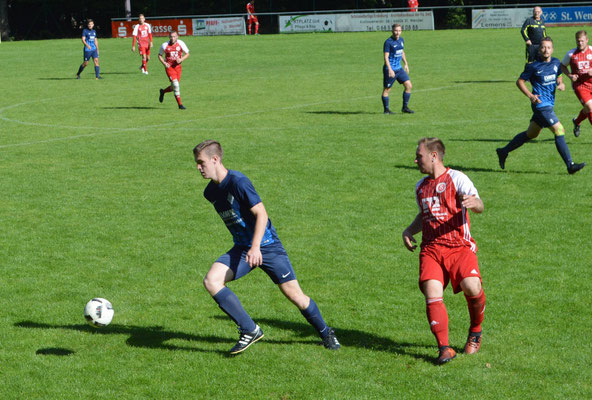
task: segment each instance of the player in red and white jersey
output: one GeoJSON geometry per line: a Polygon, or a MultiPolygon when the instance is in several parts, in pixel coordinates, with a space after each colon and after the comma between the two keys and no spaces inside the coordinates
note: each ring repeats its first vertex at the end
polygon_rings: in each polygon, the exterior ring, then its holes
{"type": "Polygon", "coordinates": [[[142,64],[140,67],[141,72],[148,75],[147,63],[150,59],[150,50],[153,46],[151,26],[147,23],[145,23],[145,17],[143,14],[139,14],[139,24],[134,26],[133,34],[132,52],[135,52],[135,48],[136,40],[138,41],[138,49],[139,53],[142,57],[142,64]]]}
{"type": "Polygon", "coordinates": [[[249,36],[252,32],[252,27],[251,29],[253,22],[255,25],[255,34],[258,35],[259,25],[257,16],[254,14],[255,12],[254,8],[255,0],[251,0],[246,6],[247,13],[248,31],[249,36]]]}
{"type": "Polygon", "coordinates": [[[577,138],[580,133],[580,124],[587,118],[592,125],[592,46],[588,46],[588,37],[586,31],[582,30],[577,32],[575,36],[577,47],[569,51],[565,56],[561,62],[561,68],[563,73],[570,78],[572,82],[572,86],[577,97],[583,105],[583,107],[578,116],[572,120],[574,125],[573,133],[577,138]],[[571,69],[571,72],[567,69],[568,65],[571,69]]]}
{"type": "Polygon", "coordinates": [[[164,89],[160,89],[159,102],[163,103],[164,94],[172,91],[178,104],[178,109],[187,109],[182,104],[180,94],[180,86],[179,84],[182,72],[181,65],[182,62],[189,57],[189,50],[186,45],[182,40],[178,40],[178,34],[176,31],[172,31],[169,35],[169,41],[162,44],[159,53],[159,59],[165,68],[165,71],[172,85],[164,89]]]}
{"type": "Polygon", "coordinates": [[[420,255],[419,285],[426,299],[426,311],[431,330],[437,340],[439,351],[438,364],[446,363],[456,356],[455,351],[449,346],[447,309],[443,302],[443,292],[450,281],[455,294],[463,290],[468,305],[470,320],[469,334],[464,349],[465,354],[473,354],[480,350],[481,342],[482,324],[485,307],[485,298],[476,253],[476,244],[470,233],[468,210],[478,213],[483,212],[484,206],[474,185],[464,173],[445,167],[443,161],[445,150],[443,142],[437,138],[422,138],[418,143],[415,160],[421,172],[428,175],[419,181],[416,187],[416,198],[419,208],[419,212],[412,223],[403,231],[403,242],[408,250],[413,251],[417,248],[414,235],[422,231],[422,239],[420,255]]]}

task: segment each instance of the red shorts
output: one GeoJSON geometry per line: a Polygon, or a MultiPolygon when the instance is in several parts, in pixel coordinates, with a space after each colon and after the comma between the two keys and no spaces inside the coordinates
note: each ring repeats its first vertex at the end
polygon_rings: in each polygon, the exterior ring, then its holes
{"type": "Polygon", "coordinates": [[[258,23],[258,21],[257,16],[253,16],[249,18],[248,21],[249,24],[254,23],[258,23]]]}
{"type": "Polygon", "coordinates": [[[170,82],[171,81],[175,80],[180,81],[181,77],[181,72],[182,70],[181,65],[177,65],[173,67],[166,68],[166,73],[169,78],[170,82]]]}
{"type": "Polygon", "coordinates": [[[461,291],[460,282],[464,279],[470,277],[478,277],[481,281],[481,277],[476,254],[467,247],[449,247],[438,245],[429,245],[421,250],[420,255],[419,281],[420,285],[424,281],[433,279],[441,282],[444,288],[451,282],[455,294],[461,291]]]}
{"type": "Polygon", "coordinates": [[[592,83],[586,82],[583,83],[578,85],[579,86],[574,86],[574,91],[577,97],[580,101],[583,105],[584,104],[592,100],[592,83]]]}
{"type": "Polygon", "coordinates": [[[148,57],[150,54],[150,49],[149,45],[145,46],[139,46],[139,54],[141,55],[146,54],[148,57]]]}

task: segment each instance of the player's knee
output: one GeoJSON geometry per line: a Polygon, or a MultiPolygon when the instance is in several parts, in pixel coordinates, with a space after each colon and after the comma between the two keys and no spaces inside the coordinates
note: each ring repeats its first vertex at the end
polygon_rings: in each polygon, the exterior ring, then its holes
{"type": "Polygon", "coordinates": [[[466,295],[471,296],[476,296],[480,294],[482,287],[482,285],[480,279],[475,277],[468,277],[470,278],[465,278],[461,283],[461,288],[466,295]]]}
{"type": "Polygon", "coordinates": [[[410,92],[412,88],[412,84],[409,80],[404,83],[405,90],[408,92],[410,92]]]}
{"type": "Polygon", "coordinates": [[[564,136],[565,134],[565,130],[562,124],[558,124],[558,126],[554,126],[554,128],[555,128],[553,132],[555,136],[564,136]]]}
{"type": "Polygon", "coordinates": [[[180,95],[180,86],[178,80],[174,80],[172,81],[173,91],[176,96],[178,96],[180,95]]]}

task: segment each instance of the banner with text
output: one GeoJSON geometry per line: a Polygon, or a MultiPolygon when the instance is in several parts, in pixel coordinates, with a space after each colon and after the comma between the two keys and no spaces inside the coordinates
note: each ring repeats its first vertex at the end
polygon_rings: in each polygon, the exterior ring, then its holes
{"type": "Polygon", "coordinates": [[[422,11],[418,12],[388,12],[366,13],[342,14],[336,15],[335,31],[340,32],[377,31],[391,31],[391,26],[396,23],[400,24],[403,30],[434,30],[434,21],[432,11],[422,11]]]}
{"type": "Polygon", "coordinates": [[[227,17],[223,18],[216,18],[192,19],[193,36],[231,35],[244,35],[246,32],[246,25],[245,18],[241,17],[227,17]]]}
{"type": "MultiPolygon", "coordinates": [[[[178,32],[179,36],[193,35],[192,25],[186,23],[191,20],[183,19],[153,19],[145,21],[152,26],[151,27],[153,36],[160,36],[168,37],[169,33],[174,30],[178,32]]],[[[133,28],[137,23],[137,21],[115,21],[111,20],[112,28],[112,37],[119,38],[132,37],[133,28]]]]}
{"type": "Polygon", "coordinates": [[[493,28],[520,28],[526,19],[532,16],[532,8],[527,8],[519,9],[513,8],[515,9],[472,9],[472,29],[493,28]]]}
{"type": "Polygon", "coordinates": [[[335,31],[335,14],[316,14],[312,15],[279,16],[279,33],[293,33],[316,32],[328,32],[335,31]]]}
{"type": "Polygon", "coordinates": [[[592,25],[592,7],[577,7],[542,7],[543,13],[542,17],[547,25],[560,26],[590,25],[592,25]]]}

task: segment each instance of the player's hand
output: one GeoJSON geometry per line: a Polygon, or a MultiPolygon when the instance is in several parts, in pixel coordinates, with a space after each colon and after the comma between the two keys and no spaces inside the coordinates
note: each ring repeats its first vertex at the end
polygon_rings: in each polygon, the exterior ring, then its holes
{"type": "Polygon", "coordinates": [[[389,77],[391,78],[395,78],[395,72],[391,69],[389,69],[389,77]]]}
{"type": "Polygon", "coordinates": [[[525,42],[527,46],[533,45],[532,44],[531,40],[528,40],[525,42]]]}
{"type": "Polygon", "coordinates": [[[172,66],[167,62],[165,62],[164,66],[165,64],[165,68],[169,68],[172,66]]]}
{"type": "Polygon", "coordinates": [[[565,89],[565,85],[562,81],[561,83],[557,85],[557,89],[561,91],[564,91],[565,89]]]}
{"type": "Polygon", "coordinates": [[[407,73],[409,73],[409,69],[408,65],[406,65],[405,64],[404,69],[407,73]]]}
{"type": "Polygon", "coordinates": [[[135,52],[135,46],[132,46],[132,50],[131,48],[132,52],[135,52]]]}
{"type": "Polygon", "coordinates": [[[150,48],[153,48],[153,42],[150,43],[150,48]]]}
{"type": "Polygon", "coordinates": [[[417,248],[416,241],[412,235],[406,230],[403,233],[403,241],[405,246],[408,250],[412,252],[417,248]]]}
{"type": "Polygon", "coordinates": [[[251,247],[247,253],[245,261],[249,264],[250,268],[254,268],[261,265],[262,263],[262,254],[260,250],[260,248],[251,247]]]}
{"type": "Polygon", "coordinates": [[[568,74],[568,76],[572,82],[576,82],[578,78],[578,75],[576,74],[568,74]]]}
{"type": "Polygon", "coordinates": [[[462,206],[468,209],[472,209],[480,205],[480,203],[477,196],[475,195],[462,195],[460,196],[461,204],[462,206]]]}
{"type": "Polygon", "coordinates": [[[531,103],[536,104],[540,104],[542,102],[539,98],[539,95],[534,95],[534,94],[529,97],[531,101],[531,103]]]}

